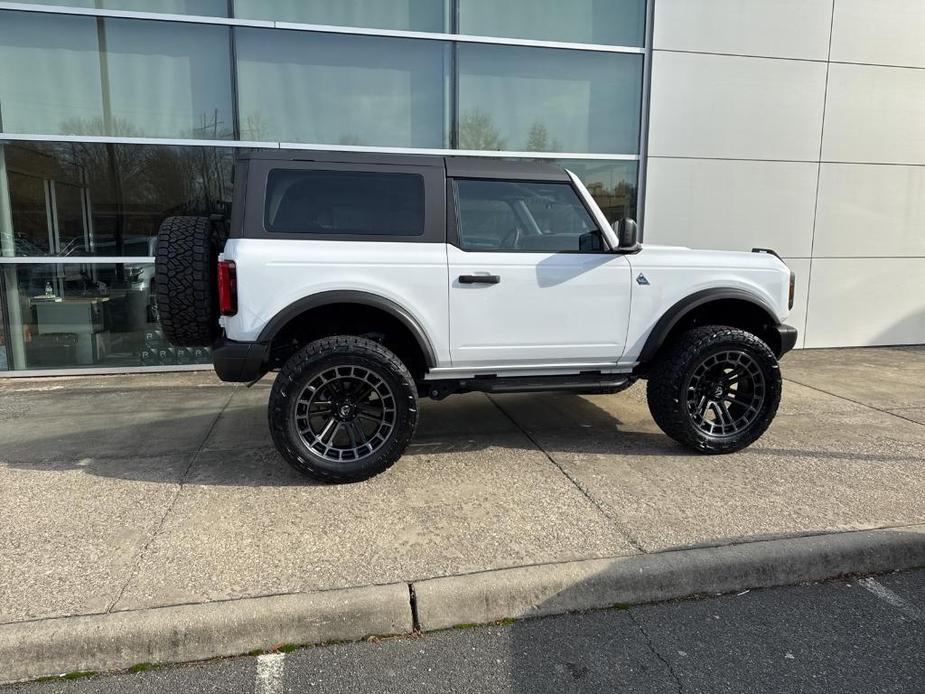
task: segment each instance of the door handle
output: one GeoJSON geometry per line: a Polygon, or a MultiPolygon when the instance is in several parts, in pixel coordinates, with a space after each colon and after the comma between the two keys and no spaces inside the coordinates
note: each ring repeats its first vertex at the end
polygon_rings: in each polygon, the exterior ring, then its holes
{"type": "Polygon", "coordinates": [[[460,275],[458,279],[461,284],[499,284],[501,279],[499,275],[460,275]]]}

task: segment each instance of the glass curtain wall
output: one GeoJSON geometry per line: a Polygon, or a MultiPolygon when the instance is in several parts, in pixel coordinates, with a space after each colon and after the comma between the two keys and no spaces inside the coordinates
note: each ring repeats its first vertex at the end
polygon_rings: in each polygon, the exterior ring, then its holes
{"type": "Polygon", "coordinates": [[[38,0],[28,9],[0,11],[0,371],[168,366],[208,362],[208,352],[170,349],[159,334],[153,280],[153,241],[162,219],[171,215],[229,213],[234,153],[257,142],[269,147],[314,145],[480,151],[497,156],[541,157],[571,169],[584,181],[611,221],[635,214],[641,120],[646,0],[321,0],[38,0]],[[71,14],[51,11],[50,5],[73,7],[71,14]]]}
{"type": "Polygon", "coordinates": [[[0,369],[45,369],[168,366],[209,362],[208,350],[174,349],[164,341],[158,325],[152,257],[157,230],[165,216],[227,213],[230,205],[233,152],[226,148],[80,143],[8,142],[0,147],[0,192],[5,192],[0,210],[0,242],[3,258],[0,267],[0,369]]]}
{"type": "Polygon", "coordinates": [[[242,137],[249,140],[301,143],[438,148],[447,147],[445,88],[449,66],[449,43],[436,41],[244,28],[236,30],[237,77],[242,137]]]}
{"type": "Polygon", "coordinates": [[[4,132],[73,135],[97,135],[193,139],[230,139],[234,137],[229,27],[182,23],[6,11],[0,12],[0,116],[4,132]]]}

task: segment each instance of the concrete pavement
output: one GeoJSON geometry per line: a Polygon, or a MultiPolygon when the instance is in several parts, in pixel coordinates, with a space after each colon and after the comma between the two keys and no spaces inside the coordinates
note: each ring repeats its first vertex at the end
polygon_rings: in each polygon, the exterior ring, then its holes
{"type": "Polygon", "coordinates": [[[210,373],[0,381],[0,624],[380,584],[399,583],[529,565],[634,556],[668,550],[877,528],[894,528],[925,523],[925,348],[793,352],[784,361],[785,388],[781,411],[769,432],[746,452],[711,458],[690,454],[659,433],[645,408],[643,383],[618,396],[529,395],[487,396],[474,394],[423,404],[420,432],[405,457],[389,472],[363,483],[337,487],[314,485],[287,468],[269,444],[265,410],[269,379],[250,389],[219,384],[210,373]]]}

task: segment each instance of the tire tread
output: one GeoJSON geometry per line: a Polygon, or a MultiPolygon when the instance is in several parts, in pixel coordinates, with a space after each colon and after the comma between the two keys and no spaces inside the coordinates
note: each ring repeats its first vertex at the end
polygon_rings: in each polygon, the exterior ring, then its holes
{"type": "Polygon", "coordinates": [[[211,346],[218,334],[218,319],[214,267],[217,260],[217,251],[213,240],[210,220],[204,217],[179,216],[166,218],[158,232],[155,256],[155,280],[159,322],[166,339],[175,346],[192,347],[211,346]]]}

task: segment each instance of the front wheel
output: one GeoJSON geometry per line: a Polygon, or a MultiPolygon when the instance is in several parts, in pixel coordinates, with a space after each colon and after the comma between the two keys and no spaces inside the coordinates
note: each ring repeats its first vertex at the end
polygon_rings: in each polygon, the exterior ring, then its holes
{"type": "Polygon", "coordinates": [[[777,360],[767,345],[755,335],[739,329],[722,326],[706,326],[687,331],[671,344],[652,368],[647,389],[648,404],[654,420],[667,435],[686,446],[703,453],[729,453],[743,449],[755,441],[766,431],[778,410],[782,381],[777,360]]]}
{"type": "Polygon", "coordinates": [[[399,358],[380,344],[368,339],[350,336],[334,336],[315,341],[295,353],[282,368],[273,386],[269,401],[269,425],[274,443],[287,462],[302,473],[325,482],[348,482],[362,480],[384,471],[400,457],[413,436],[417,422],[417,399],[413,378],[399,358]]]}

